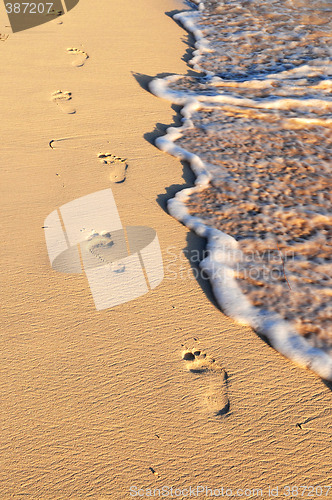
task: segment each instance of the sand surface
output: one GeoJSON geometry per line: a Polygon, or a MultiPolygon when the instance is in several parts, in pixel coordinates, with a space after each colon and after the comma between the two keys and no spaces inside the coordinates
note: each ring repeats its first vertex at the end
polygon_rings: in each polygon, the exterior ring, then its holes
{"type": "MultiPolygon", "coordinates": [[[[218,311],[207,282],[196,279],[187,257],[205,245],[164,211],[167,199],[192,181],[192,174],[179,161],[155,148],[150,142],[178,117],[168,102],[154,97],[146,89],[147,79],[167,72],[185,74],[188,68],[182,57],[188,48],[188,35],[165,13],[184,7],[178,0],[131,0],[90,2],[83,0],[59,22],[52,22],[0,41],[2,77],[0,81],[1,193],[1,378],[0,499],[132,499],[129,488],[193,487],[232,488],[235,496],[236,488],[262,488],[264,500],[268,498],[268,486],[279,487],[280,497],[285,486],[323,486],[323,498],[332,498],[325,487],[331,482],[331,388],[310,372],[299,369],[264,343],[250,328],[239,326],[218,311]],[[165,277],[161,285],[143,297],[107,310],[96,311],[85,274],[61,274],[50,267],[42,226],[47,215],[67,202],[111,186],[124,225],[145,225],[156,229],[164,257],[165,277]],[[112,165],[100,161],[99,154],[127,159],[126,182],[114,184],[112,165]],[[53,151],[48,142],[62,137],[69,140],[53,142],[53,151]]],[[[8,32],[6,15],[0,10],[0,34],[8,32]]]]}

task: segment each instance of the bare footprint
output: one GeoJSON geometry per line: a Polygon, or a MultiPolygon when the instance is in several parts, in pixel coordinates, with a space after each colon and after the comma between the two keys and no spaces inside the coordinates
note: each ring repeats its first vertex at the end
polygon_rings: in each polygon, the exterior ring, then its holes
{"type": "Polygon", "coordinates": [[[204,395],[204,402],[207,410],[211,413],[217,416],[221,416],[227,414],[230,408],[230,403],[228,398],[227,383],[228,376],[224,368],[210,356],[207,355],[199,349],[194,349],[190,350],[186,349],[182,354],[182,359],[185,361],[186,367],[190,372],[202,375],[202,382],[205,386],[203,391],[204,395]]]}
{"type": "Polygon", "coordinates": [[[110,180],[115,183],[120,183],[125,181],[126,177],[126,172],[128,167],[126,159],[121,158],[109,153],[103,154],[98,154],[98,158],[103,164],[112,165],[112,169],[110,173],[110,180]]]}
{"type": "Polygon", "coordinates": [[[114,242],[112,236],[110,232],[104,232],[100,233],[96,232],[92,232],[92,234],[88,237],[87,242],[87,247],[90,253],[105,263],[108,263],[106,255],[103,255],[103,251],[104,251],[114,246],[114,242]]]}
{"type": "Polygon", "coordinates": [[[72,61],[72,65],[76,67],[80,67],[84,65],[89,56],[86,52],[80,49],[74,48],[67,48],[67,53],[76,56],[73,62],[72,61]]]}
{"type": "Polygon", "coordinates": [[[71,114],[75,114],[76,112],[75,108],[72,107],[70,102],[72,98],[72,93],[67,91],[65,92],[58,90],[52,94],[52,99],[60,108],[64,113],[71,114]]]}
{"type": "MultiPolygon", "coordinates": [[[[109,266],[111,271],[117,274],[123,273],[125,270],[125,266],[121,260],[122,259],[118,260],[120,256],[118,254],[117,258],[114,253],[114,247],[118,247],[121,253],[121,248],[119,242],[119,235],[113,237],[110,232],[104,231],[99,233],[93,230],[89,235],[85,242],[84,247],[86,250],[103,264],[109,266]]],[[[122,247],[122,255],[124,250],[122,247]]]]}

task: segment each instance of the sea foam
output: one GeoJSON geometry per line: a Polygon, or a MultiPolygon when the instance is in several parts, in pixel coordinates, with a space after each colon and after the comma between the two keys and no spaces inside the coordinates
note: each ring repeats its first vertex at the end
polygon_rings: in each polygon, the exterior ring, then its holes
{"type": "Polygon", "coordinates": [[[191,64],[200,74],[196,76],[175,75],[150,82],[150,89],[156,95],[182,105],[183,126],[169,128],[166,135],[157,139],[156,144],[160,149],[189,162],[196,177],[195,186],[181,191],[167,203],[170,214],[201,236],[207,238],[207,257],[199,264],[210,279],[216,299],[224,312],[242,323],[251,325],[257,332],[266,337],[275,349],[301,366],[309,368],[324,379],[332,380],[332,337],[329,281],[331,277],[331,220],[330,203],[331,168],[330,157],[332,120],[331,3],[320,1],[310,3],[289,1],[267,3],[262,1],[204,0],[189,10],[173,16],[196,38],[191,64]]]}

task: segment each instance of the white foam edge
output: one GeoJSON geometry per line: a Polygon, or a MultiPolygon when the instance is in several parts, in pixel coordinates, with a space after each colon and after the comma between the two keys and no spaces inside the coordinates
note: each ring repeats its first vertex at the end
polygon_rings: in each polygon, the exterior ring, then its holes
{"type": "Polygon", "coordinates": [[[198,10],[202,10],[201,11],[205,9],[205,5],[203,1],[199,0],[187,0],[188,3],[196,6],[198,10]]]}
{"type": "Polygon", "coordinates": [[[221,309],[229,316],[235,319],[242,324],[249,325],[260,334],[265,336],[276,350],[301,367],[310,369],[323,379],[332,381],[332,358],[322,350],[312,346],[286,321],[276,314],[266,312],[252,305],[248,298],[244,295],[234,276],[234,270],[231,265],[235,251],[240,255],[238,242],[231,236],[217,229],[207,225],[198,217],[190,215],[185,203],[192,194],[203,190],[209,185],[211,178],[208,169],[200,157],[176,145],[175,141],[192,125],[189,115],[202,105],[197,101],[192,101],[182,109],[183,118],[183,125],[177,128],[169,127],[165,136],[159,137],[156,141],[156,147],[182,160],[188,161],[192,170],[196,176],[194,187],[184,189],[178,192],[173,199],[168,200],[168,209],[170,214],[199,236],[207,239],[207,257],[200,262],[200,266],[208,275],[217,301],[221,309]]]}
{"type": "MultiPolygon", "coordinates": [[[[183,123],[181,127],[169,127],[164,136],[157,138],[155,144],[161,150],[189,163],[192,170],[196,177],[194,187],[184,189],[176,193],[175,197],[168,201],[168,210],[171,215],[199,236],[208,239],[206,248],[208,256],[200,262],[200,266],[208,275],[217,302],[222,310],[240,323],[250,326],[260,334],[264,335],[275,349],[287,358],[303,368],[309,369],[323,379],[332,381],[332,358],[321,349],[311,346],[292,326],[279,315],[262,310],[254,306],[244,294],[234,276],[234,270],[232,266],[234,259],[234,253],[240,255],[238,242],[231,236],[213,227],[206,225],[203,220],[198,217],[190,215],[186,203],[191,194],[202,191],[210,184],[211,176],[207,167],[199,156],[176,145],[175,141],[181,137],[185,131],[194,126],[191,119],[193,113],[204,106],[203,102],[225,103],[245,106],[256,107],[258,103],[250,99],[239,99],[226,96],[210,96],[198,95],[188,97],[185,93],[169,90],[168,85],[184,75],[172,75],[163,79],[153,79],[148,86],[153,94],[184,106],[181,111],[183,123]]],[[[208,74],[199,67],[198,62],[202,49],[208,46],[208,42],[202,44],[203,33],[195,27],[193,20],[200,12],[186,12],[174,15],[174,19],[179,20],[188,31],[192,32],[196,39],[194,58],[190,61],[195,70],[202,71],[210,77],[220,79],[212,73],[208,74]]],[[[198,10],[204,10],[204,3],[200,1],[201,6],[198,10]]],[[[283,101],[288,101],[286,105],[291,104],[288,99],[279,99],[283,101]]],[[[270,108],[266,104],[259,107],[270,108]]],[[[305,123],[307,119],[298,119],[305,123]]],[[[283,108],[280,101],[279,106],[283,108]]]]}
{"type": "MultiPolygon", "coordinates": [[[[284,98],[276,99],[270,102],[261,102],[246,98],[239,98],[221,94],[213,96],[209,96],[201,94],[195,94],[195,98],[201,102],[209,102],[219,104],[231,104],[231,105],[252,107],[260,109],[273,110],[287,110],[293,108],[321,109],[323,101],[319,99],[304,99],[284,98]]],[[[210,44],[205,38],[201,30],[196,27],[195,20],[205,8],[204,3],[197,0],[193,0],[197,6],[197,10],[180,12],[174,15],[173,19],[180,22],[186,30],[192,33],[195,39],[193,55],[189,63],[195,70],[205,74],[212,81],[222,81],[222,78],[218,77],[214,73],[203,69],[199,64],[201,57],[204,52],[211,52],[210,44]]],[[[152,93],[157,96],[167,99],[175,103],[185,105],[187,101],[188,97],[184,92],[167,89],[168,84],[178,79],[183,78],[183,75],[172,75],[163,79],[155,79],[150,82],[149,87],[152,93]]],[[[266,84],[269,84],[275,80],[284,79],[288,77],[304,75],[305,71],[309,71],[314,75],[316,71],[321,72],[322,68],[306,64],[298,68],[284,71],[279,74],[274,74],[266,75],[265,80],[266,84]]],[[[309,118],[307,122],[310,125],[323,125],[331,126],[331,119],[321,119],[317,122],[309,118]]],[[[325,64],[326,74],[328,69],[331,65],[329,61],[321,61],[321,64],[325,64]]],[[[332,102],[327,101],[325,104],[325,109],[332,109],[332,102]]],[[[261,80],[252,80],[250,84],[260,84],[261,80]]],[[[302,118],[300,123],[304,123],[306,119],[302,118]]]]}
{"type": "MultiPolygon", "coordinates": [[[[277,110],[286,110],[300,108],[305,108],[308,110],[322,109],[323,103],[326,110],[332,109],[332,101],[328,102],[317,99],[304,99],[284,98],[276,99],[272,101],[260,102],[247,98],[240,98],[222,94],[214,95],[205,95],[201,94],[189,95],[183,91],[170,90],[168,85],[180,79],[184,75],[172,75],[162,79],[156,78],[149,83],[149,88],[152,93],[157,96],[168,100],[176,104],[185,105],[190,102],[195,101],[199,102],[203,105],[205,103],[212,105],[232,105],[240,107],[246,107],[270,111],[277,110]]],[[[330,127],[332,124],[332,119],[328,118],[307,118],[301,117],[299,118],[293,117],[283,120],[285,123],[295,121],[299,123],[315,125],[322,125],[330,127]]],[[[218,77],[214,77],[216,80],[218,77]]]]}
{"type": "MultiPolygon", "coordinates": [[[[194,46],[196,50],[193,51],[193,56],[190,61],[191,66],[196,70],[200,72],[204,70],[199,66],[199,62],[202,54],[205,52],[209,52],[211,51],[209,42],[205,39],[203,34],[201,30],[196,27],[194,20],[199,16],[201,11],[204,10],[204,5],[201,1],[198,6],[198,11],[187,11],[178,13],[173,16],[173,19],[180,22],[184,27],[188,31],[192,33],[196,40],[194,46]]],[[[203,71],[208,75],[213,76],[213,72],[203,71]]]]}

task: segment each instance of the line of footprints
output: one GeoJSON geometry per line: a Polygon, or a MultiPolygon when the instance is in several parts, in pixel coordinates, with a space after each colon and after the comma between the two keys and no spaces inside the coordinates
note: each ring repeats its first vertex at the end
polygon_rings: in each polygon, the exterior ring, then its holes
{"type": "MultiPolygon", "coordinates": [[[[76,109],[72,105],[70,101],[72,100],[72,93],[68,91],[58,90],[52,94],[51,98],[53,102],[55,102],[64,113],[71,114],[76,114],[76,109]]],[[[75,56],[74,61],[73,59],[72,65],[76,67],[82,67],[85,63],[89,56],[86,52],[80,49],[74,48],[68,48],[67,53],[75,56]]]]}
{"type": "MultiPolygon", "coordinates": [[[[204,394],[204,402],[207,410],[211,413],[218,416],[224,415],[229,413],[230,405],[228,397],[227,384],[228,376],[224,368],[210,356],[198,349],[185,349],[182,354],[182,359],[185,361],[186,367],[191,373],[202,375],[207,377],[204,394]]],[[[103,165],[112,166],[110,177],[110,181],[118,183],[124,182],[126,175],[126,171],[128,167],[127,160],[110,153],[98,153],[97,158],[103,165]]],[[[72,97],[72,93],[68,91],[58,90],[52,94],[52,99],[64,113],[71,114],[76,114],[76,109],[71,105],[72,97]]],[[[68,48],[67,53],[76,56],[72,64],[76,67],[80,67],[84,65],[89,56],[85,51],[74,48],[68,48]]],[[[95,245],[89,249],[94,254],[95,245]]],[[[102,243],[99,240],[97,247],[102,243]]],[[[157,474],[153,469],[153,473],[157,474]]]]}
{"type": "MultiPolygon", "coordinates": [[[[110,181],[116,183],[122,183],[126,178],[126,172],[128,167],[127,160],[109,153],[101,153],[97,156],[101,163],[105,165],[112,165],[112,169],[110,173],[110,181]]],[[[61,111],[67,114],[75,114],[76,110],[72,103],[72,92],[68,91],[58,90],[53,92],[50,99],[58,106],[61,111]]],[[[82,67],[90,56],[83,50],[75,48],[67,48],[67,53],[75,57],[72,63],[73,67],[82,67]]]]}

